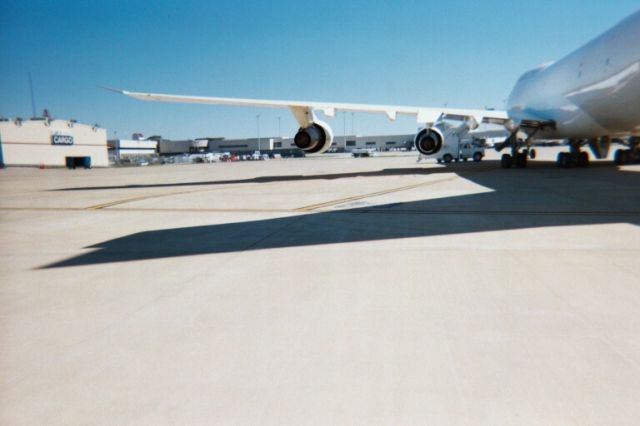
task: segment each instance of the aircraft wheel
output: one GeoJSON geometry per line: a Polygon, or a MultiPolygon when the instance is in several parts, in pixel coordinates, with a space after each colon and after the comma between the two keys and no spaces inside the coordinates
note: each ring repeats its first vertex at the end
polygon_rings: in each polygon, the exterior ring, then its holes
{"type": "Polygon", "coordinates": [[[535,149],[531,149],[530,151],[529,149],[529,158],[531,159],[535,159],[537,154],[536,150],[535,149]]]}
{"type": "Polygon", "coordinates": [[[631,161],[632,157],[631,152],[630,150],[623,149],[619,149],[615,152],[614,157],[614,163],[617,165],[622,165],[629,164],[631,161]]]}
{"type": "Polygon", "coordinates": [[[476,162],[480,162],[482,159],[482,154],[479,152],[475,152],[473,156],[473,161],[476,162]]]}
{"type": "Polygon", "coordinates": [[[510,169],[513,164],[513,159],[511,155],[509,154],[503,154],[501,158],[501,167],[505,169],[510,169]]]}
{"type": "Polygon", "coordinates": [[[619,149],[615,151],[614,158],[614,164],[618,165],[622,165],[623,163],[623,150],[619,149]]]}
{"type": "Polygon", "coordinates": [[[571,157],[569,153],[565,152],[561,152],[560,154],[559,152],[557,159],[557,163],[558,167],[563,168],[570,168],[572,165],[571,157]]]}
{"type": "Polygon", "coordinates": [[[443,161],[448,164],[452,162],[453,158],[450,154],[445,154],[443,157],[443,161]]]}
{"type": "Polygon", "coordinates": [[[580,152],[578,158],[578,167],[584,168],[588,167],[589,163],[589,157],[587,152],[580,152]]]}
{"type": "Polygon", "coordinates": [[[516,160],[515,158],[516,167],[521,168],[525,168],[527,164],[527,157],[528,159],[527,153],[519,153],[517,154],[516,155],[516,160]]]}
{"type": "Polygon", "coordinates": [[[572,157],[571,157],[570,153],[564,153],[562,167],[565,168],[571,168],[573,165],[572,157]]]}

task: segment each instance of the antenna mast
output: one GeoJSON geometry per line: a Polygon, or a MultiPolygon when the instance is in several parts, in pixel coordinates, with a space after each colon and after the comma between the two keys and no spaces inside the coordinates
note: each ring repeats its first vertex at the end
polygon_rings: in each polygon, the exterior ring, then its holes
{"type": "Polygon", "coordinates": [[[36,116],[36,110],[34,94],[33,85],[32,81],[31,72],[28,73],[31,99],[32,113],[33,114],[32,117],[35,118],[36,116]]]}

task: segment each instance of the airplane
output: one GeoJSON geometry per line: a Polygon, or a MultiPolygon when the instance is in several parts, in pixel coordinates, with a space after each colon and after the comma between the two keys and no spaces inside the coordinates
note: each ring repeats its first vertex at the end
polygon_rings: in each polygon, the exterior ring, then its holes
{"type": "Polygon", "coordinates": [[[524,73],[516,83],[508,99],[506,111],[316,102],[190,96],[134,92],[117,89],[109,89],[140,100],[151,101],[281,108],[289,108],[300,127],[294,138],[294,145],[309,154],[319,154],[328,150],[333,140],[333,133],[329,125],[318,118],[315,111],[320,111],[333,118],[338,111],[351,112],[383,113],[393,122],[399,114],[416,116],[417,123],[424,127],[415,135],[414,143],[418,153],[427,156],[435,154],[443,147],[447,135],[459,135],[477,128],[482,123],[502,125],[511,135],[495,148],[499,151],[510,147],[510,153],[502,154],[501,163],[502,168],[526,167],[528,158],[535,158],[535,151],[531,148],[535,139],[567,139],[571,151],[558,153],[557,163],[559,167],[587,167],[590,158],[582,148],[588,145],[596,158],[607,158],[612,141],[627,145],[628,149],[618,149],[613,157],[616,165],[640,161],[640,10],[631,15],[603,34],[558,61],[546,64],[524,73]]]}

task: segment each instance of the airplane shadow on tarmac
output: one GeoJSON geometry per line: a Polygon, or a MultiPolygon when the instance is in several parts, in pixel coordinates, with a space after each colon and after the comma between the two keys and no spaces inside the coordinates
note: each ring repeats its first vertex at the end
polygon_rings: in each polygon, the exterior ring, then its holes
{"type": "MultiPolygon", "coordinates": [[[[535,228],[615,223],[640,224],[640,173],[620,171],[609,163],[595,163],[588,169],[557,169],[554,163],[535,161],[526,169],[501,170],[497,162],[486,161],[480,165],[462,164],[440,168],[397,169],[329,175],[259,177],[254,179],[231,181],[197,182],[140,186],[134,187],[205,185],[257,182],[293,181],[407,174],[455,173],[465,179],[492,190],[484,193],[426,200],[360,207],[303,214],[285,217],[242,222],[139,232],[86,247],[94,251],[48,265],[42,269],[208,254],[344,243],[535,228]]],[[[118,189],[117,187],[71,188],[65,190],[85,190],[118,189]]],[[[429,191],[429,186],[419,190],[429,191]]]]}
{"type": "Polygon", "coordinates": [[[267,183],[300,181],[323,180],[331,180],[360,177],[377,177],[407,175],[409,174],[418,175],[431,175],[441,173],[451,173],[452,170],[431,168],[417,168],[402,168],[342,173],[328,174],[302,175],[282,175],[264,176],[252,178],[228,180],[166,183],[141,184],[119,185],[112,185],[88,187],[75,187],[52,190],[53,192],[111,190],[141,189],[154,188],[167,188],[190,187],[222,185],[259,183],[267,183]]]}

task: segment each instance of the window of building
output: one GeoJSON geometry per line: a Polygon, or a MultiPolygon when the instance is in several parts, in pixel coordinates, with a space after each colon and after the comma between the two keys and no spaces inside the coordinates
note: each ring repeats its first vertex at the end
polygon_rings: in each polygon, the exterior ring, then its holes
{"type": "Polygon", "coordinates": [[[352,140],[347,140],[346,142],[346,146],[356,146],[356,141],[352,140]]]}
{"type": "Polygon", "coordinates": [[[396,145],[396,142],[394,141],[388,141],[387,140],[386,145],[396,145]]]}
{"type": "Polygon", "coordinates": [[[366,145],[369,146],[375,146],[376,144],[376,142],[368,141],[370,142],[366,142],[366,145]]]}
{"type": "Polygon", "coordinates": [[[282,142],[274,142],[274,148],[282,148],[282,142]]]}
{"type": "Polygon", "coordinates": [[[248,148],[248,145],[246,144],[239,144],[237,145],[220,145],[220,149],[223,150],[228,149],[247,148],[248,148]]]}

